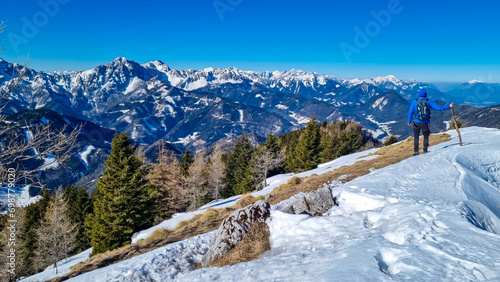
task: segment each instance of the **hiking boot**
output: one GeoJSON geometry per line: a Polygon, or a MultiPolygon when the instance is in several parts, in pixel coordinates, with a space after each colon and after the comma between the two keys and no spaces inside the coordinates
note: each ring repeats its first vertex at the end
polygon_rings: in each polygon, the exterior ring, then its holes
{"type": "Polygon", "coordinates": [[[423,150],[423,152],[424,154],[430,152],[427,150],[423,150]]]}
{"type": "Polygon", "coordinates": [[[413,156],[419,155],[419,152],[414,152],[413,156]]]}

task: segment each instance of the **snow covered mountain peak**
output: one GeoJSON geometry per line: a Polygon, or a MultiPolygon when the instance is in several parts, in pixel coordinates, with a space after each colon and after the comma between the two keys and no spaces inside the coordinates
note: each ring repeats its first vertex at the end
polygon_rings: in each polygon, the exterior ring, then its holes
{"type": "Polygon", "coordinates": [[[171,70],[171,68],[166,64],[160,60],[156,60],[144,64],[142,65],[144,68],[156,70],[161,72],[165,73],[171,70]]]}
{"type": "Polygon", "coordinates": [[[473,80],[466,82],[469,84],[484,83],[484,82],[479,80],[473,79],[473,80]]]}

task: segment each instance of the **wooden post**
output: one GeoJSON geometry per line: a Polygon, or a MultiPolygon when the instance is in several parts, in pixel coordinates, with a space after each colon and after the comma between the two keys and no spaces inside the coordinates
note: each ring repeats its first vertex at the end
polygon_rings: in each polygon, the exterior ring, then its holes
{"type": "Polygon", "coordinates": [[[458,126],[454,112],[452,107],[450,108],[454,122],[455,127],[457,131],[459,138],[460,146],[464,146],[462,144],[462,140],[460,132],[458,126]]]}

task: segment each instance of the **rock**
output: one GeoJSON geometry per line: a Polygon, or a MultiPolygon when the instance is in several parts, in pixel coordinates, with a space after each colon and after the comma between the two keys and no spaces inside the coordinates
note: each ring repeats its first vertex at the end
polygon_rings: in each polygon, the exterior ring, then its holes
{"type": "Polygon", "coordinates": [[[321,215],[327,211],[335,205],[335,202],[331,193],[330,189],[327,187],[323,187],[316,191],[307,193],[305,196],[300,197],[294,201],[288,206],[284,207],[281,211],[285,213],[296,214],[307,214],[315,216],[321,215]]]}
{"type": "Polygon", "coordinates": [[[305,196],[301,196],[294,201],[289,205],[280,210],[282,211],[281,212],[292,214],[309,214],[309,209],[308,205],[306,201],[306,197],[305,196]]]}
{"type": "Polygon", "coordinates": [[[264,200],[259,201],[246,207],[239,209],[234,212],[227,218],[223,222],[217,231],[214,239],[210,248],[202,259],[202,266],[207,267],[214,259],[222,257],[224,255],[241,241],[243,237],[248,231],[253,222],[265,222],[270,215],[270,204],[264,200]]]}
{"type": "Polygon", "coordinates": [[[314,216],[321,215],[326,212],[334,206],[335,202],[331,193],[330,188],[326,187],[317,190],[306,195],[306,201],[309,205],[309,213],[314,216]]]}

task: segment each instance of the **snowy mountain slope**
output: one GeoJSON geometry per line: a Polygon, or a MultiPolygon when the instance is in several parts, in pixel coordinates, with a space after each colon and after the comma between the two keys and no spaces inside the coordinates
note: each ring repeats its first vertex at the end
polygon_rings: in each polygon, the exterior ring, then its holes
{"type": "Polygon", "coordinates": [[[452,140],[430,148],[430,153],[414,157],[378,170],[340,186],[331,187],[340,204],[322,217],[310,217],[303,215],[289,215],[274,210],[269,220],[272,249],[257,260],[232,266],[205,268],[192,271],[186,261],[199,259],[200,249],[209,245],[205,238],[208,234],[170,245],[163,248],[182,248],[182,258],[175,264],[175,258],[165,257],[165,250],[156,250],[123,262],[76,277],[72,281],[133,281],[139,279],[161,281],[267,281],[271,280],[288,281],[383,281],[392,280],[415,281],[497,281],[500,277],[500,231],[498,227],[500,223],[500,146],[497,141],[500,135],[500,130],[473,127],[462,129],[464,146],[460,148],[454,131],[447,132],[455,136],[452,140]],[[193,251],[188,249],[194,244],[193,251]]]}
{"type": "Polygon", "coordinates": [[[67,273],[71,271],[71,267],[79,263],[88,259],[92,251],[92,247],[80,253],[58,262],[57,275],[56,270],[52,265],[48,267],[43,271],[34,275],[18,280],[25,282],[46,281],[58,277],[62,276],[67,273]]]}
{"type": "MultiPolygon", "coordinates": [[[[216,68],[207,68],[200,70],[174,70],[159,60],[140,65],[136,62],[120,57],[109,63],[84,71],[44,73],[29,69],[22,83],[12,95],[5,112],[12,113],[27,109],[47,108],[66,115],[88,120],[110,129],[128,132],[137,142],[151,144],[163,137],[170,142],[177,142],[196,132],[201,132],[198,139],[188,141],[186,145],[192,148],[204,143],[208,146],[220,138],[254,130],[263,137],[271,130],[276,133],[289,131],[301,125],[315,113],[320,120],[346,119],[347,114],[338,107],[359,105],[362,112],[367,109],[363,106],[371,98],[389,90],[395,90],[406,98],[414,95],[420,86],[433,87],[420,82],[400,80],[392,76],[361,80],[357,79],[347,80],[300,70],[255,72],[239,70],[233,67],[224,69],[216,68]],[[247,125],[263,123],[267,118],[271,118],[273,124],[266,129],[252,128],[247,125]],[[216,121],[221,125],[213,127],[203,125],[216,121]],[[242,120],[238,114],[241,109],[246,111],[242,120]],[[215,129],[215,135],[205,130],[215,129]]],[[[5,89],[18,65],[0,60],[0,88],[5,89]]],[[[368,123],[364,118],[359,120],[366,127],[376,127],[376,123],[368,123]]],[[[375,131],[379,128],[368,128],[375,131]]]]}

